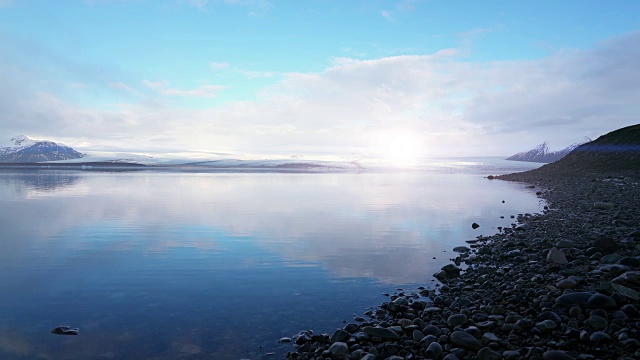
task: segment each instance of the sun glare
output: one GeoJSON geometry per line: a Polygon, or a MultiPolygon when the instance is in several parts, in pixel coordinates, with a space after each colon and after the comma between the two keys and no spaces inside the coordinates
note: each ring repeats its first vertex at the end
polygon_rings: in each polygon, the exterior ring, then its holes
{"type": "Polygon", "coordinates": [[[388,165],[406,168],[418,165],[420,159],[423,155],[423,146],[418,136],[414,133],[404,130],[390,131],[376,136],[375,146],[376,152],[381,159],[388,165]]]}

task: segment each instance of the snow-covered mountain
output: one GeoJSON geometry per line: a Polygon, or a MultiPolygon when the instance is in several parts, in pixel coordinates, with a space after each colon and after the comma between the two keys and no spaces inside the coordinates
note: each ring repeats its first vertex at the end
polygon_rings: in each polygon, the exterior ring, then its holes
{"type": "Polygon", "coordinates": [[[522,152],[509,157],[505,160],[521,161],[545,163],[552,163],[562,158],[581,145],[593,141],[589,138],[585,136],[581,141],[574,143],[559,151],[551,151],[546,141],[531,150],[522,152]]]}
{"type": "Polygon", "coordinates": [[[0,146],[0,162],[9,163],[37,162],[63,160],[82,158],[83,154],[68,146],[45,140],[37,140],[31,139],[24,135],[19,135],[11,138],[10,144],[4,146],[0,146]]]}

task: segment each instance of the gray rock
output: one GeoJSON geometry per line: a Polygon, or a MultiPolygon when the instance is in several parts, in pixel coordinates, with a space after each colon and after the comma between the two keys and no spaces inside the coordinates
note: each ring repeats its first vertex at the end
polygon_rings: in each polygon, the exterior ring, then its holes
{"type": "Polygon", "coordinates": [[[419,330],[414,330],[412,334],[412,337],[413,341],[418,342],[420,342],[425,336],[425,334],[419,330]]]}
{"type": "Polygon", "coordinates": [[[283,343],[288,343],[292,341],[292,339],[288,337],[282,337],[282,338],[278,340],[278,342],[283,343]]]}
{"type": "Polygon", "coordinates": [[[571,278],[566,278],[561,280],[556,283],[556,287],[563,290],[566,289],[573,289],[577,287],[578,283],[577,281],[571,278]]]}
{"type": "Polygon", "coordinates": [[[360,358],[360,360],[376,360],[376,356],[372,354],[368,353],[370,354],[367,354],[360,358]]]}
{"type": "Polygon", "coordinates": [[[437,342],[431,342],[427,348],[427,355],[434,357],[432,358],[437,358],[443,351],[443,349],[441,345],[437,342]]]}
{"type": "Polygon", "coordinates": [[[484,344],[487,344],[491,342],[499,342],[502,340],[499,338],[494,334],[490,332],[487,332],[483,334],[481,338],[481,342],[484,344]]]}
{"type": "Polygon", "coordinates": [[[446,356],[441,360],[459,360],[459,359],[456,355],[452,354],[450,354],[446,356]]]}
{"type": "Polygon", "coordinates": [[[341,329],[337,329],[332,335],[331,338],[331,342],[345,342],[350,338],[350,334],[346,331],[341,329]]]}
{"type": "Polygon", "coordinates": [[[607,327],[608,325],[608,321],[604,318],[600,316],[595,315],[591,315],[584,323],[591,328],[595,330],[601,330],[607,327]]]}
{"type": "Polygon", "coordinates": [[[538,316],[538,320],[542,321],[543,320],[551,320],[557,323],[561,322],[562,318],[556,312],[552,311],[542,311],[538,316]]]}
{"type": "Polygon", "coordinates": [[[613,279],[612,282],[617,283],[624,285],[631,286],[635,286],[640,285],[640,271],[628,271],[613,279]]]}
{"type": "Polygon", "coordinates": [[[459,275],[460,271],[461,271],[459,267],[453,264],[447,264],[441,268],[441,270],[446,272],[447,274],[447,276],[455,275],[455,276],[459,275]]]}
{"type": "Polygon", "coordinates": [[[393,303],[397,305],[401,305],[405,306],[409,305],[409,303],[407,299],[403,297],[399,297],[394,300],[393,299],[393,303]]]}
{"type": "Polygon", "coordinates": [[[503,357],[508,360],[514,360],[522,358],[522,356],[519,351],[513,350],[507,350],[502,353],[502,355],[503,357]]]}
{"type": "Polygon", "coordinates": [[[346,325],[345,326],[343,329],[344,330],[351,334],[357,332],[359,329],[359,325],[358,325],[354,323],[350,323],[346,325]]]}
{"type": "Polygon", "coordinates": [[[623,258],[624,257],[619,254],[616,253],[610,254],[604,256],[600,259],[600,263],[605,264],[614,264],[623,258]]]}
{"type": "Polygon", "coordinates": [[[446,272],[441,270],[433,275],[436,279],[440,281],[444,281],[447,277],[447,273],[446,272]]]}
{"type": "Polygon", "coordinates": [[[442,335],[442,330],[438,327],[434,325],[428,325],[424,327],[422,331],[425,335],[433,335],[437,337],[441,335],[442,335]]]}
{"type": "Polygon", "coordinates": [[[564,240],[558,240],[560,241],[556,242],[555,247],[560,248],[575,248],[576,246],[576,244],[572,241],[562,239],[564,240]]]}
{"type": "Polygon", "coordinates": [[[597,331],[593,333],[592,333],[589,338],[590,342],[594,345],[599,345],[602,343],[607,342],[612,340],[611,336],[610,336],[606,333],[602,331],[597,331]]]}
{"type": "Polygon", "coordinates": [[[634,257],[624,257],[616,263],[627,266],[634,268],[640,268],[640,258],[634,257]]]}
{"type": "Polygon", "coordinates": [[[614,282],[607,283],[609,288],[612,289],[612,292],[616,292],[628,298],[630,298],[634,300],[640,300],[640,293],[632,289],[614,282]]]}
{"type": "Polygon", "coordinates": [[[543,332],[548,332],[556,328],[558,326],[557,325],[554,321],[550,320],[545,320],[536,324],[534,327],[543,332]]]}
{"type": "Polygon", "coordinates": [[[499,353],[487,347],[483,347],[485,348],[480,349],[477,354],[476,356],[478,360],[501,360],[503,356],[499,353]]]}
{"type": "Polygon", "coordinates": [[[386,328],[379,327],[375,327],[365,326],[367,327],[363,327],[362,331],[367,334],[371,336],[376,336],[382,338],[396,340],[400,338],[400,336],[395,332],[386,328]]]}
{"type": "Polygon", "coordinates": [[[574,358],[563,351],[557,350],[550,350],[543,353],[543,359],[546,360],[573,360],[574,358]]]}
{"type": "Polygon", "coordinates": [[[470,251],[471,249],[465,246],[458,246],[453,248],[453,251],[459,253],[466,253],[470,251]]]}
{"type": "Polygon", "coordinates": [[[594,294],[590,292],[575,292],[573,293],[563,294],[556,299],[556,303],[563,306],[567,307],[571,307],[573,305],[586,305],[588,300],[594,294]]]}
{"type": "Polygon", "coordinates": [[[566,258],[565,253],[560,250],[554,247],[555,248],[550,249],[547,255],[546,259],[549,263],[554,264],[563,265],[568,263],[568,261],[566,258]]]}
{"type": "Polygon", "coordinates": [[[333,357],[345,357],[349,353],[349,349],[346,343],[342,342],[335,342],[329,347],[329,351],[333,357]]]}
{"type": "Polygon", "coordinates": [[[604,210],[608,210],[614,208],[614,204],[606,202],[594,202],[593,207],[596,209],[604,210]]]}
{"type": "Polygon", "coordinates": [[[602,309],[614,309],[618,307],[614,299],[609,296],[600,293],[596,293],[589,297],[587,304],[590,308],[602,309]]]}
{"type": "Polygon", "coordinates": [[[468,317],[464,314],[455,314],[450,316],[447,320],[447,325],[452,328],[454,328],[457,326],[462,326],[466,325],[468,321],[468,317]]]}
{"type": "Polygon", "coordinates": [[[482,344],[473,336],[463,331],[454,331],[450,336],[450,340],[453,344],[461,346],[466,349],[477,351],[482,347],[482,344]]]}

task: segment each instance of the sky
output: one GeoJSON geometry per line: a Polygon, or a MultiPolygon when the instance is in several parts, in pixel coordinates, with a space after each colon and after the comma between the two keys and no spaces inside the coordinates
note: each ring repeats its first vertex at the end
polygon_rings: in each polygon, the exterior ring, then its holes
{"type": "Polygon", "coordinates": [[[333,0],[0,0],[0,143],[6,143],[14,134],[58,141],[84,151],[206,152],[267,158],[281,156],[365,158],[380,157],[398,161],[402,158],[440,156],[504,156],[527,150],[547,140],[552,150],[640,122],[640,16],[640,1],[581,1],[333,0]]]}

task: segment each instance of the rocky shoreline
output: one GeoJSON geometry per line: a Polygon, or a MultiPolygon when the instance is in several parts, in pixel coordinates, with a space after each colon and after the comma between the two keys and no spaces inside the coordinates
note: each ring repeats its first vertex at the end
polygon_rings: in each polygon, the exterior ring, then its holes
{"type": "Polygon", "coordinates": [[[512,227],[492,236],[467,241],[469,246],[457,247],[458,257],[435,275],[443,284],[432,289],[420,288],[411,293],[402,291],[393,294],[387,302],[331,334],[315,334],[311,331],[304,331],[285,341],[294,341],[296,350],[286,354],[287,359],[443,359],[447,360],[464,359],[640,359],[640,177],[637,171],[614,175],[595,174],[570,177],[557,177],[523,173],[495,177],[504,180],[525,182],[535,187],[548,204],[542,214],[520,214],[512,227]]]}

